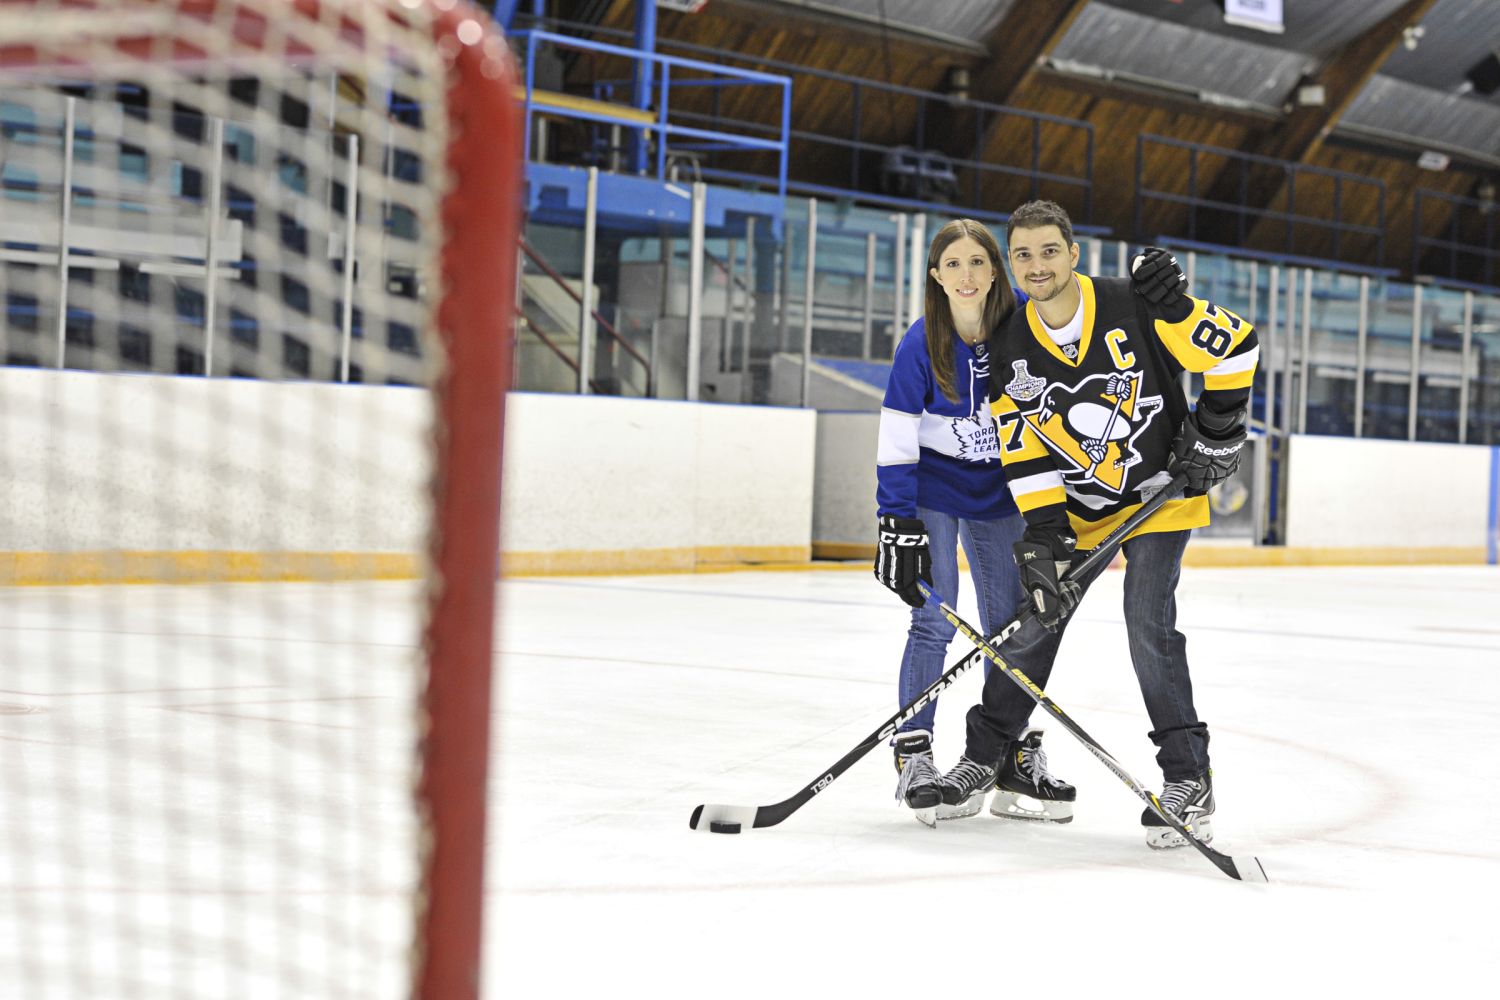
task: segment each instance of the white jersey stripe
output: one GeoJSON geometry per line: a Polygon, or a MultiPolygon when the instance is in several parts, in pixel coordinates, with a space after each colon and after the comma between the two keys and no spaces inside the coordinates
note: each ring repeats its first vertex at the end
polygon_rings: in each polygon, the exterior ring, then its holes
{"type": "Polygon", "coordinates": [[[1010,487],[1013,496],[1020,497],[1028,494],[1064,486],[1061,473],[1054,470],[1011,480],[1010,487]]]}
{"type": "Polygon", "coordinates": [[[887,466],[918,463],[920,456],[918,439],[921,415],[883,408],[880,415],[876,462],[878,466],[887,466]]]}
{"type": "Polygon", "coordinates": [[[1207,370],[1204,374],[1219,376],[1237,374],[1254,369],[1257,364],[1259,353],[1258,346],[1240,355],[1227,358],[1207,370]]]}

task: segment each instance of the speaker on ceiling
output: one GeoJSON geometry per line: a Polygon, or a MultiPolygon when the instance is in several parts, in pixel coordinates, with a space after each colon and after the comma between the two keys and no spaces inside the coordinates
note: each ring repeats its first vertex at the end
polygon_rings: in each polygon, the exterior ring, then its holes
{"type": "Polygon", "coordinates": [[[1482,95],[1489,96],[1500,90],[1500,53],[1490,52],[1470,69],[1466,75],[1476,92],[1482,95]]]}

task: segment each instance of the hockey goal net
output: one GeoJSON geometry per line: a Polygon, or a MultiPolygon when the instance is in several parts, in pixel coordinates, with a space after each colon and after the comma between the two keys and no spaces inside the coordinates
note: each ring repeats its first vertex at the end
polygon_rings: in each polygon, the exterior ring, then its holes
{"type": "Polygon", "coordinates": [[[508,50],[486,15],[456,0],[0,0],[0,708],[0,994],[29,998],[477,996],[492,622],[497,557],[502,402],[509,375],[520,139],[508,50]]]}

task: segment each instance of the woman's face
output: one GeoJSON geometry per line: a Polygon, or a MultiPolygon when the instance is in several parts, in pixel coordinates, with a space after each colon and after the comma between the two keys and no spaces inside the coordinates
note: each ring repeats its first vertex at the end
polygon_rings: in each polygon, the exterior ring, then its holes
{"type": "Polygon", "coordinates": [[[954,241],[942,250],[937,267],[930,271],[931,276],[941,285],[948,297],[952,310],[969,312],[982,307],[996,278],[996,269],[986,250],[975,239],[965,236],[954,241]]]}

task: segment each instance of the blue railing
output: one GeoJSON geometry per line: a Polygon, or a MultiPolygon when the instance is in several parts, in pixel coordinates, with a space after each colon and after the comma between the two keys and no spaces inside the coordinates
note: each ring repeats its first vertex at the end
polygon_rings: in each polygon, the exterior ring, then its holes
{"type": "Polygon", "coordinates": [[[786,76],[736,69],[543,31],[522,31],[514,35],[526,44],[524,111],[526,132],[525,159],[530,161],[534,117],[541,111],[547,114],[627,127],[644,137],[649,133],[655,136],[655,177],[665,181],[668,153],[674,139],[685,139],[700,147],[706,144],[717,150],[768,152],[777,154],[776,182],[778,195],[785,197],[790,134],[791,82],[786,76]],[[538,97],[534,77],[537,47],[541,44],[632,60],[640,73],[649,74],[650,88],[658,101],[648,125],[637,107],[603,101],[570,102],[538,97]],[[686,116],[670,107],[673,88],[729,87],[746,85],[767,86],[780,89],[780,126],[772,129],[772,137],[696,127],[680,123],[686,116]],[[673,73],[707,74],[707,79],[694,77],[673,79],[673,73]]]}
{"type": "MultiPolygon", "coordinates": [[[[721,64],[731,62],[749,65],[793,78],[808,78],[847,87],[848,133],[841,136],[798,129],[787,129],[797,163],[826,163],[831,156],[847,158],[847,185],[792,178],[789,187],[804,194],[852,199],[909,211],[960,212],[985,220],[1004,219],[1008,213],[983,207],[982,188],[987,177],[1009,177],[1027,181],[1028,198],[1048,197],[1065,202],[1080,232],[1104,232],[1092,225],[1095,139],[1093,125],[1087,121],[917,89],[743,53],[656,37],[656,47],[689,53],[721,64]],[[968,172],[966,177],[949,176],[946,201],[923,196],[917,192],[877,191],[882,179],[872,167],[893,152],[937,164],[968,172]],[[952,157],[923,145],[924,132],[935,107],[950,107],[973,113],[973,142],[968,156],[952,157]],[[915,103],[912,108],[916,145],[908,149],[869,140],[865,115],[873,101],[884,116],[893,100],[915,103]],[[1027,129],[1029,144],[1016,146],[1008,162],[997,162],[984,156],[985,139],[992,128],[1003,121],[1027,129]],[[1048,145],[1059,138],[1072,149],[1081,139],[1084,152],[1078,169],[1070,173],[1042,169],[1048,145]],[[1064,195],[1076,191],[1076,200],[1064,195]]],[[[724,118],[716,93],[708,113],[682,111],[682,118],[715,127],[733,126],[755,132],[772,132],[773,126],[724,118]]],[[[752,183],[763,178],[749,171],[726,169],[710,162],[701,175],[738,183],[752,183]]],[[[573,22],[553,21],[568,30],[629,39],[629,32],[573,22]]],[[[609,95],[626,81],[601,79],[595,88],[596,98],[609,95]]]]}

